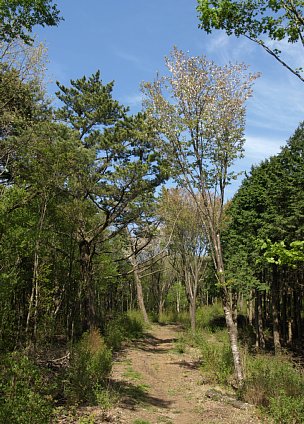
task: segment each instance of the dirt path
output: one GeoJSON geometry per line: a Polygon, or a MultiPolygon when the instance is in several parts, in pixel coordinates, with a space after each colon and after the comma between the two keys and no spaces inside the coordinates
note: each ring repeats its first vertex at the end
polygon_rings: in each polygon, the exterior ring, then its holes
{"type": "Polygon", "coordinates": [[[148,336],[132,345],[118,358],[113,367],[112,378],[113,384],[121,395],[121,400],[115,414],[117,423],[138,424],[199,424],[204,423],[224,424],[228,423],[242,424],[261,423],[252,409],[240,410],[228,404],[206,398],[206,391],[211,387],[203,383],[203,377],[199,369],[199,359],[193,351],[180,354],[174,350],[174,342],[178,336],[178,327],[173,325],[166,326],[153,326],[148,336]]]}

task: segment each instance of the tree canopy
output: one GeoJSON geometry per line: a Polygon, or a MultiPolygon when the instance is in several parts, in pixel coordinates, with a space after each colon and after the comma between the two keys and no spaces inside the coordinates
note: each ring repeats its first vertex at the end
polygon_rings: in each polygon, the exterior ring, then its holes
{"type": "Polygon", "coordinates": [[[1,0],[0,5],[0,41],[9,42],[19,37],[26,42],[30,44],[33,40],[30,34],[35,25],[48,26],[57,26],[61,19],[60,12],[57,8],[57,5],[51,0],[1,0]]]}
{"type": "Polygon", "coordinates": [[[220,29],[225,30],[228,35],[244,36],[261,46],[278,61],[301,80],[304,82],[303,70],[300,66],[289,63],[282,57],[280,47],[280,42],[284,40],[291,44],[298,43],[300,48],[304,48],[304,2],[291,0],[285,1],[255,1],[251,0],[241,1],[217,0],[213,1],[207,0],[198,0],[198,4],[197,9],[200,22],[200,28],[204,29],[207,33],[211,33],[213,29],[220,29]]]}

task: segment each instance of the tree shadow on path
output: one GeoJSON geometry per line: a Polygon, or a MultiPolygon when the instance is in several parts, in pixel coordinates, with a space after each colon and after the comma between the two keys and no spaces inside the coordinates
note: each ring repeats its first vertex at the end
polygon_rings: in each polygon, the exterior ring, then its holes
{"type": "Polygon", "coordinates": [[[147,393],[146,388],[142,385],[136,385],[130,382],[124,381],[120,381],[110,380],[109,384],[113,391],[119,395],[120,399],[119,403],[121,407],[132,410],[135,410],[137,406],[141,405],[152,406],[159,408],[167,409],[171,407],[172,402],[153,396],[147,393]]]}

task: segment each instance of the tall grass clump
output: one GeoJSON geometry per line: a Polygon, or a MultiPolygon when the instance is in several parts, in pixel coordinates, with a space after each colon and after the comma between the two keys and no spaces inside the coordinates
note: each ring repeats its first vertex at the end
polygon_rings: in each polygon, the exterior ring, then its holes
{"type": "Polygon", "coordinates": [[[0,371],[0,423],[10,423],[23,424],[27,423],[36,424],[46,424],[50,423],[52,411],[51,396],[47,393],[48,387],[39,368],[25,355],[19,352],[14,352],[1,358],[0,371]]]}
{"type": "Polygon", "coordinates": [[[233,359],[228,339],[227,332],[219,329],[218,332],[210,337],[206,332],[202,332],[200,335],[196,334],[196,344],[200,349],[202,361],[201,369],[205,377],[208,381],[217,383],[223,385],[230,384],[234,372],[233,359]]]}
{"type": "Polygon", "coordinates": [[[76,344],[72,350],[70,364],[67,373],[66,383],[64,388],[65,396],[69,403],[73,404],[82,403],[96,403],[97,394],[101,387],[103,387],[106,379],[110,373],[112,365],[112,355],[111,351],[106,344],[98,329],[93,329],[88,332],[84,333],[80,341],[76,344]]]}
{"type": "Polygon", "coordinates": [[[250,403],[263,407],[273,418],[276,423],[285,424],[299,424],[304,422],[304,377],[298,368],[294,366],[288,358],[283,356],[274,357],[274,356],[259,355],[255,357],[248,357],[246,361],[247,363],[246,378],[245,383],[240,393],[242,399],[250,403]]]}

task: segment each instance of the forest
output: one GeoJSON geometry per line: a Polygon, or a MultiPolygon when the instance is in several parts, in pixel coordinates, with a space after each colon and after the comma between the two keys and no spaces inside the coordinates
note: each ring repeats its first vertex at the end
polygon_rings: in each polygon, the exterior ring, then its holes
{"type": "MultiPolygon", "coordinates": [[[[111,369],[123,346],[143,337],[152,325],[176,323],[184,329],[175,346],[182,353],[188,345],[201,351],[201,371],[211,382],[233,392],[238,399],[254,404],[269,422],[295,424],[304,422],[304,376],[303,372],[304,308],[304,122],[300,123],[278,154],[254,166],[243,177],[240,187],[232,198],[227,201],[226,188],[239,176],[233,165],[244,153],[246,104],[260,75],[249,71],[244,64],[217,65],[203,56],[193,57],[174,47],[165,60],[168,73],[141,85],[144,98],[143,110],[135,114],[113,97],[114,82],[104,82],[100,71],[70,81],[69,86],[57,82],[56,102],[51,102],[45,86],[46,53],[43,45],[37,42],[32,34],[33,26],[60,26],[61,14],[51,0],[39,1],[4,1],[0,3],[0,258],[0,423],[95,423],[94,418],[74,418],[64,422],[61,415],[83,405],[98,405],[102,408],[114,403],[110,381],[111,369]]],[[[222,14],[222,2],[199,1],[198,11],[201,15],[202,29],[209,30],[221,28],[231,32],[234,21],[227,25],[228,14],[215,22],[215,8],[222,14]],[[213,3],[213,15],[208,9],[213,3]]],[[[298,2],[299,22],[294,24],[303,37],[303,2],[298,2]]],[[[270,36],[286,37],[275,32],[275,22],[262,21],[270,27],[270,36]]]]}

